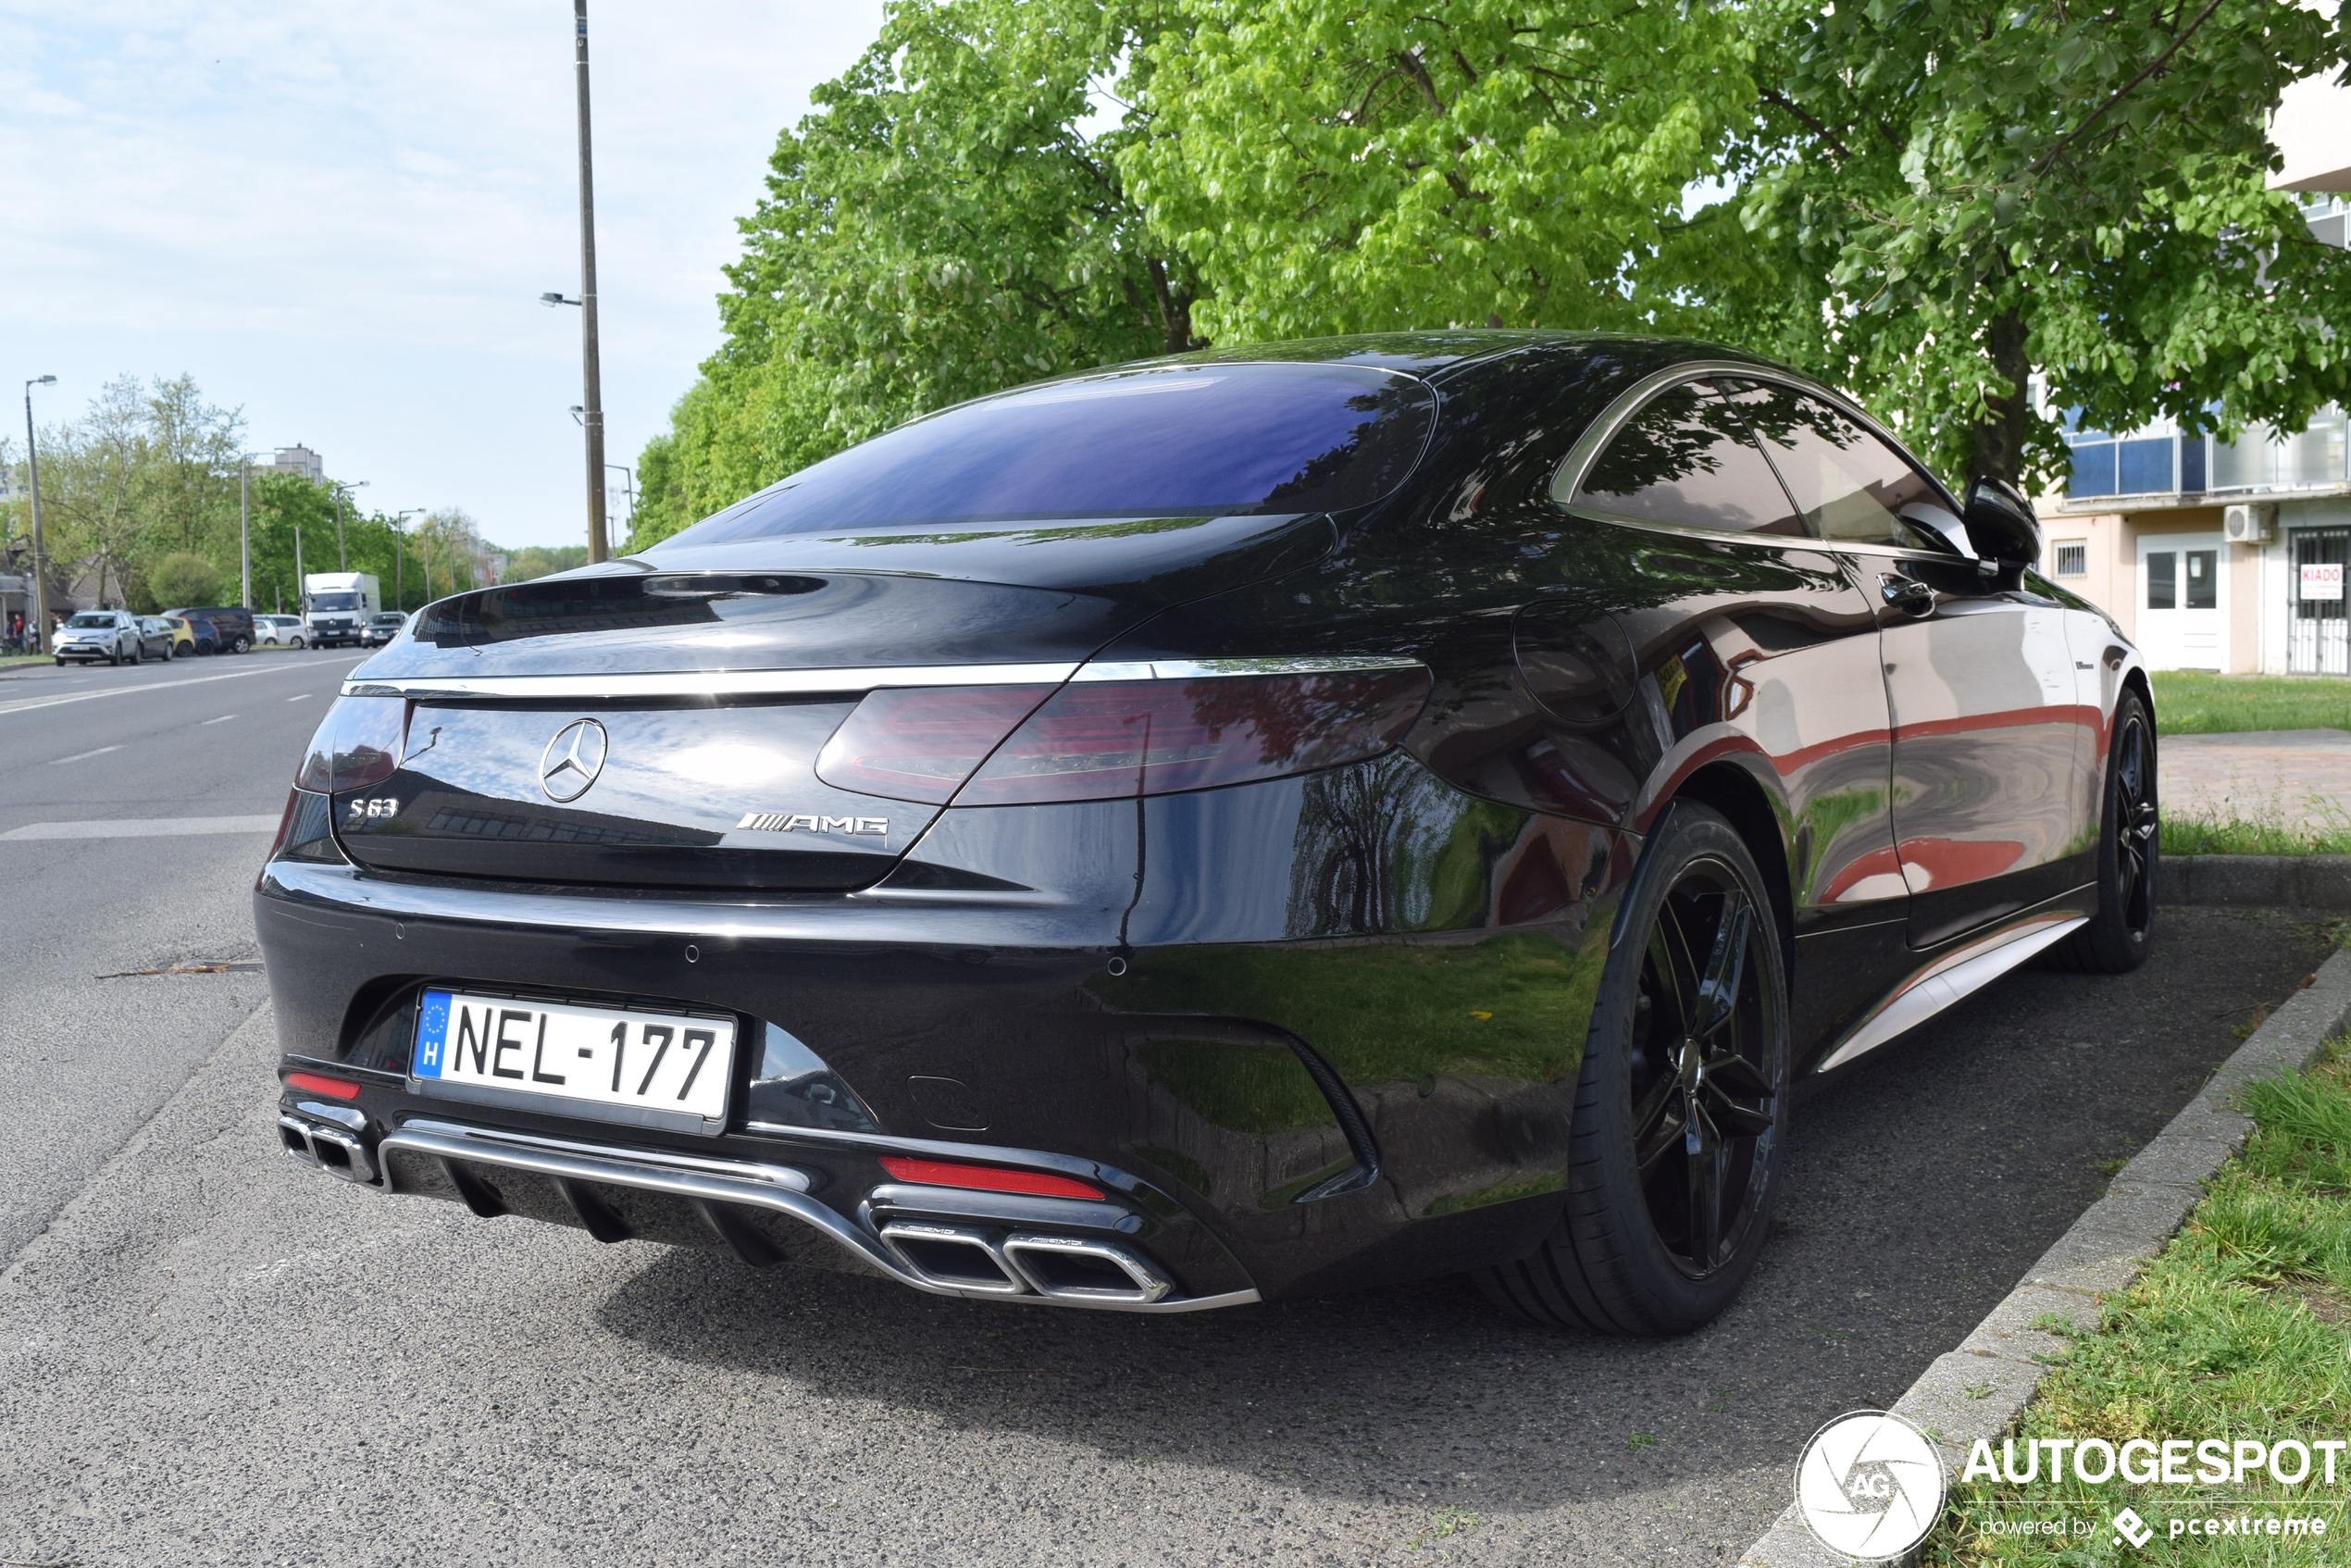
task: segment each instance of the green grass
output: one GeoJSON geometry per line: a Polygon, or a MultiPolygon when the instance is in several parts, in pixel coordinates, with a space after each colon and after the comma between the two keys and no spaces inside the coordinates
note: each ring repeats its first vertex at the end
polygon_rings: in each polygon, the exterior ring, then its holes
{"type": "Polygon", "coordinates": [[[2223,676],[2199,672],[2164,671],[2150,673],[2159,734],[2179,735],[2326,728],[2351,729],[2351,680],[2328,677],[2223,676]]]}
{"type": "Polygon", "coordinates": [[[2166,855],[2238,854],[2250,855],[2293,855],[2351,854],[2351,828],[2307,829],[2259,823],[2165,817],[2161,826],[2161,852],[2166,855]]]}
{"type": "MultiPolygon", "coordinates": [[[[2314,1069],[2253,1086],[2243,1103],[2259,1125],[2244,1152],[2221,1170],[2183,1231],[2135,1284],[2111,1303],[2105,1325],[2070,1335],[2070,1350],[2025,1412],[2020,1437],[2163,1440],[2169,1438],[2351,1438],[2351,1048],[2339,1039],[2314,1069]]],[[[2099,1485],[1976,1483],[1954,1487],[1953,1507],[1926,1560],[1939,1568],[2035,1568],[2124,1562],[2175,1564],[2318,1563],[2351,1561],[2351,1517],[2340,1468],[2336,1486],[2286,1487],[2258,1474],[2241,1487],[2099,1485]],[[2329,1521],[2324,1539],[2169,1537],[2170,1519],[2238,1512],[2220,1504],[2283,1500],[2329,1521]],[[1978,1533],[1986,1517],[2047,1517],[2095,1518],[2092,1534],[2034,1537],[1978,1533]],[[2143,1552],[2114,1548],[2108,1522],[2127,1504],[2158,1531],[2143,1552]]],[[[2257,1518],[2282,1512],[2252,1507],[2257,1518]]]]}

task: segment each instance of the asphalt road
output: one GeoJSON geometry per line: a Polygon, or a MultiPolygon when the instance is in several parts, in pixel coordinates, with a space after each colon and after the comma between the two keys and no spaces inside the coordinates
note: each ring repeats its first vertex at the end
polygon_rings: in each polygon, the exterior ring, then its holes
{"type": "Polygon", "coordinates": [[[1830,1415],[1889,1400],[1985,1311],[2236,1044],[2236,1031],[2314,969],[2328,942],[2313,926],[2262,913],[2167,910],[2161,957],[2131,977],[2013,975],[1804,1101],[1778,1238],[1744,1298],[1715,1325],[1679,1342],[1621,1344],[1524,1328],[1450,1281],[1164,1320],[943,1301],[856,1276],[744,1269],[732,1261],[374,1196],[304,1170],[274,1149],[271,1027],[255,975],[93,977],[253,952],[243,898],[262,840],[251,834],[119,840],[7,839],[27,823],[274,812],[299,745],[344,656],[270,655],[0,687],[0,878],[38,917],[13,922],[0,1030],[0,1558],[19,1562],[1116,1564],[1267,1562],[1688,1563],[1731,1557],[1784,1506],[1797,1447],[1830,1415]],[[228,673],[240,679],[10,712],[12,700],[228,673]],[[95,773],[57,760],[115,743],[95,773]]]}

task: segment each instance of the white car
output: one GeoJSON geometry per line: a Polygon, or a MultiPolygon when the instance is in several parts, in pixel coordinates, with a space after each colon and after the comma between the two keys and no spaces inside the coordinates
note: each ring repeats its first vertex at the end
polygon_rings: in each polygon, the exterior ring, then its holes
{"type": "Polygon", "coordinates": [[[299,649],[308,646],[307,629],[301,616],[288,615],[257,613],[253,617],[256,643],[287,646],[299,649]]]}
{"type": "Polygon", "coordinates": [[[52,649],[56,663],[106,661],[115,665],[141,662],[143,656],[141,629],[136,617],[122,610],[88,610],[72,615],[56,633],[52,649]]]}

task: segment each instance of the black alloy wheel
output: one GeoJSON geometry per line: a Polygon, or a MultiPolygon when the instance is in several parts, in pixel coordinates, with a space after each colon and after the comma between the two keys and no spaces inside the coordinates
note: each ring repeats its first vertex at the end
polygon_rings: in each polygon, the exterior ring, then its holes
{"type": "Polygon", "coordinates": [[[2085,923],[2049,951],[2055,967],[2118,974],[2137,968],[2149,952],[2156,920],[2160,853],[2160,817],[2158,795],[2157,733],[2150,710],[2137,691],[2126,688],[2117,702],[2112,722],[2096,851],[2097,908],[2085,923]]]}
{"type": "Polygon", "coordinates": [[[1658,1336],[1688,1332],[1718,1315],[1743,1285],[1764,1244],[1785,1136],[1790,1070],[1785,952],[1776,903],[1737,830],[1710,808],[1682,802],[1654,829],[1623,910],[1587,1042],[1572,1129],[1567,1205],[1561,1223],[1532,1257],[1479,1276],[1490,1297],[1534,1321],[1601,1332],[1658,1336]]]}

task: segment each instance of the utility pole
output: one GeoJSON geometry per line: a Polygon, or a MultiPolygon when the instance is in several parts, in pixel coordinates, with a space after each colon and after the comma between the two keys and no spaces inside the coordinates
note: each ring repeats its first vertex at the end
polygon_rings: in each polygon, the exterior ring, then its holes
{"type": "Polygon", "coordinates": [[[241,605],[248,610],[253,608],[249,495],[250,454],[241,454],[240,492],[241,532],[241,605]]]}
{"type": "Polygon", "coordinates": [[[294,526],[295,584],[297,589],[298,607],[306,626],[309,610],[306,589],[306,580],[304,574],[302,542],[298,520],[294,526]]]}
{"type": "Polygon", "coordinates": [[[25,390],[31,543],[32,547],[34,648],[37,653],[52,652],[47,620],[45,575],[37,459],[37,448],[30,391],[35,385],[55,385],[56,378],[52,374],[27,380],[25,390]]]}
{"type": "Polygon", "coordinates": [[[602,562],[609,557],[605,508],[604,443],[601,397],[592,186],[587,0],[574,0],[581,243],[581,299],[583,331],[583,367],[590,561],[602,562]]]}
{"type": "Polygon", "coordinates": [[[333,481],[336,499],[336,517],[338,542],[339,572],[349,572],[344,528],[344,508],[350,491],[367,486],[370,481],[333,481]]]}

